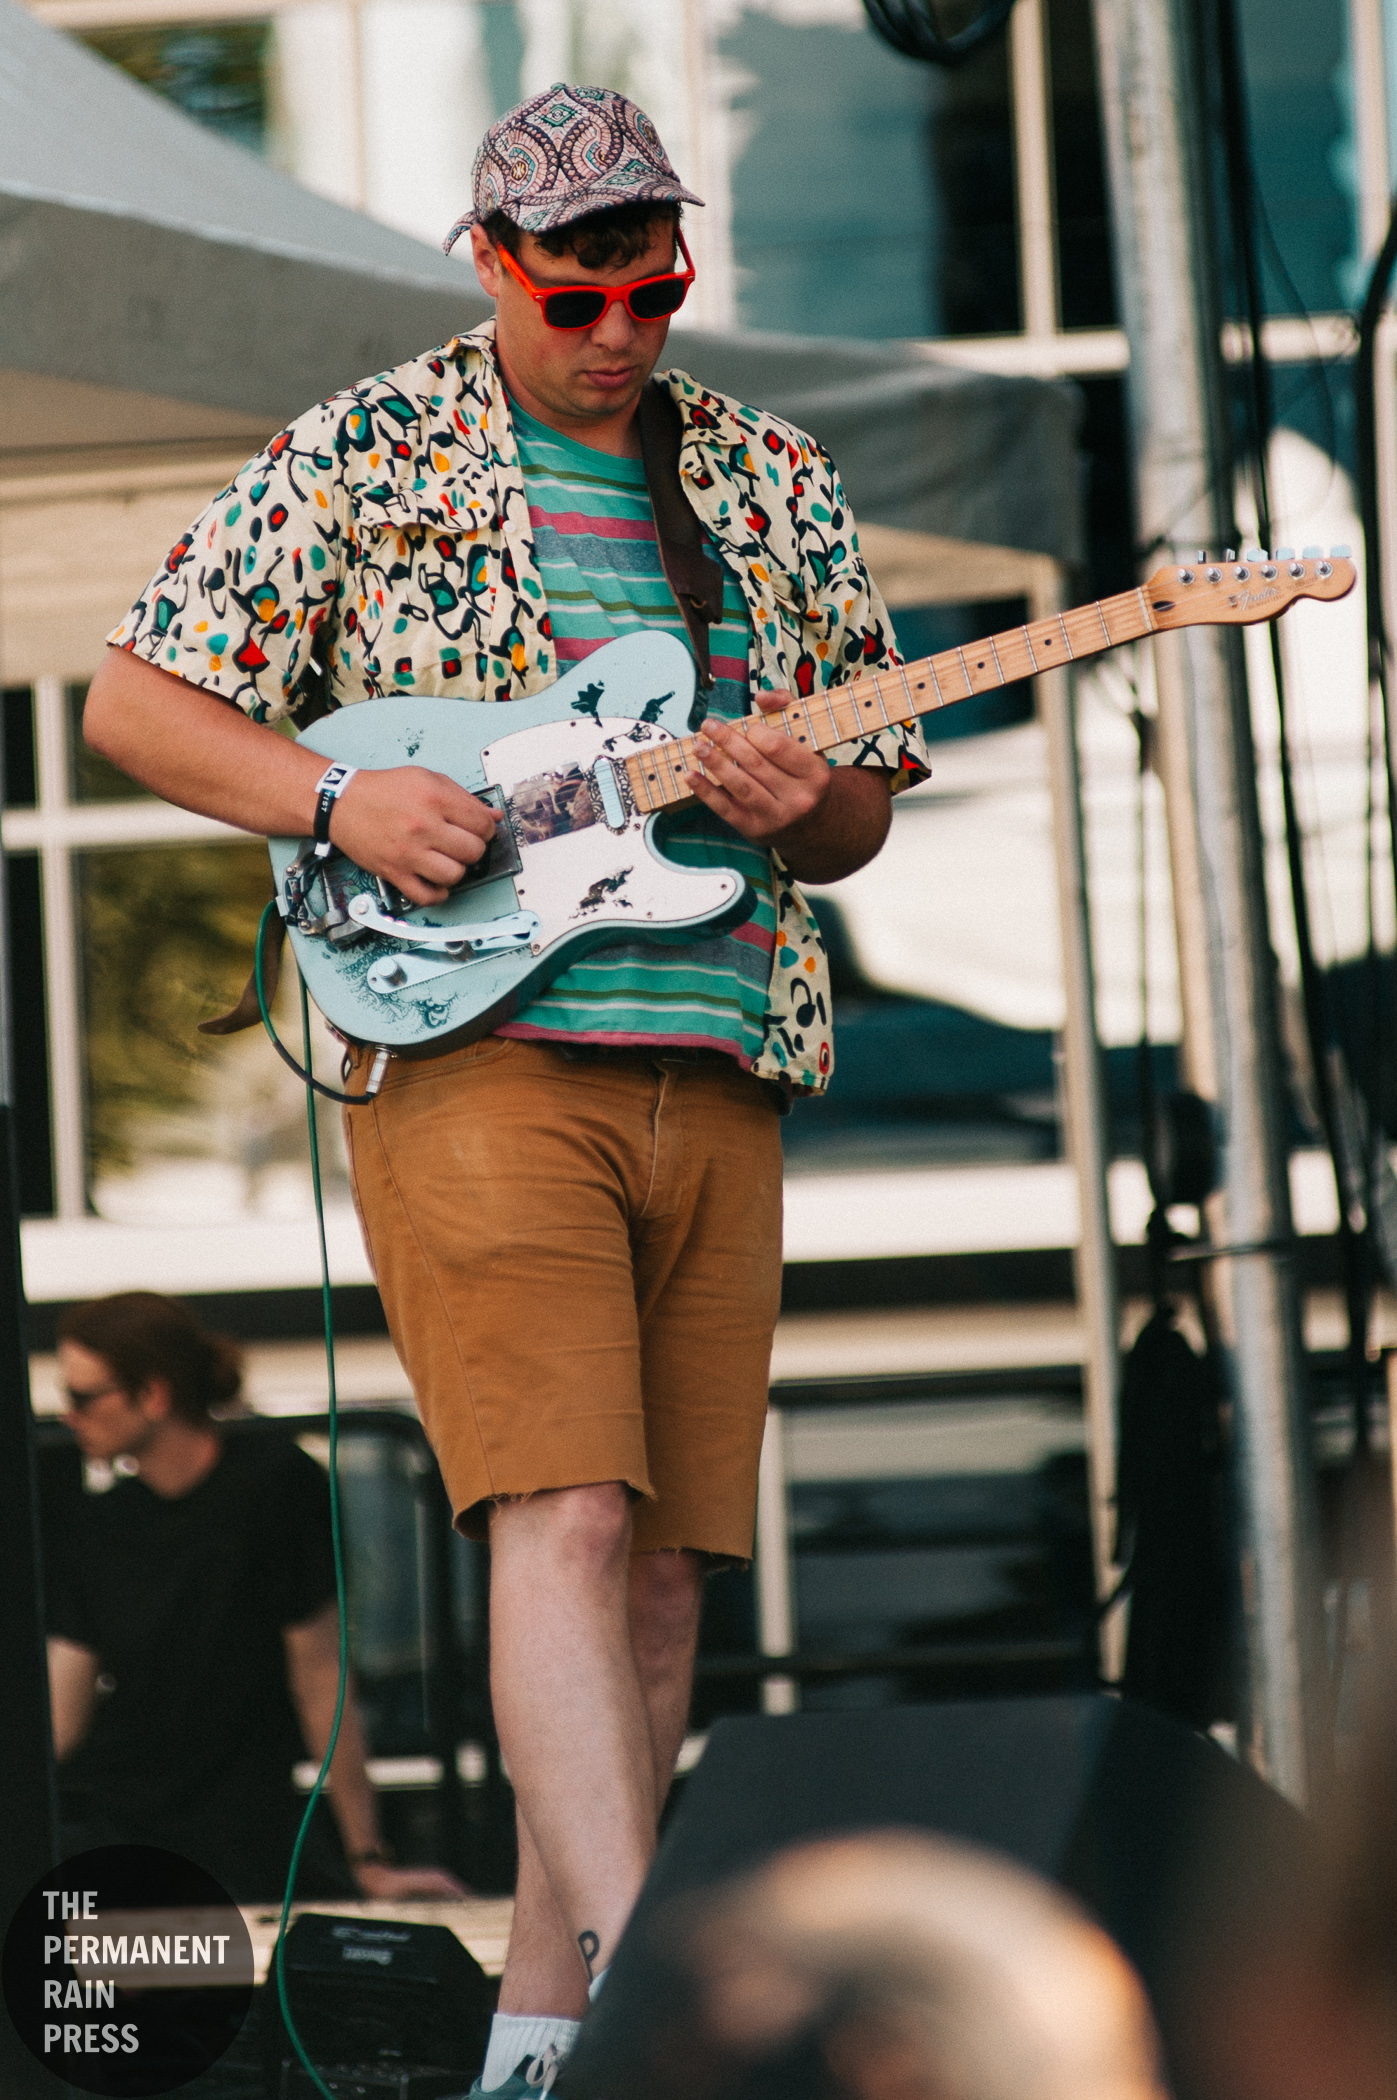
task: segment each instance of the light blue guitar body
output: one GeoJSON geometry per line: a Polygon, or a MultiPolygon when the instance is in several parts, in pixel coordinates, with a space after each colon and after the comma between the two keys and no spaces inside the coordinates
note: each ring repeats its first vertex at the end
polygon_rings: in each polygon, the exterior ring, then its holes
{"type": "MultiPolygon", "coordinates": [[[[737,870],[683,868],[666,857],[654,837],[658,818],[633,808],[623,762],[688,732],[696,679],[689,651],[673,636],[647,631],[598,650],[541,695],[497,705],[399,693],[339,710],[310,726],[298,740],[326,758],[365,768],[421,765],[496,803],[506,816],[486,863],[439,907],[411,907],[342,855],[331,854],[288,919],[291,940],[311,997],[335,1028],[354,1041],[422,1055],[487,1034],[586,952],[624,937],[670,940],[719,932],[748,918],[756,899],[737,870]]],[[[275,837],[269,843],[279,899],[291,868],[293,890],[308,842],[275,837]]]]}

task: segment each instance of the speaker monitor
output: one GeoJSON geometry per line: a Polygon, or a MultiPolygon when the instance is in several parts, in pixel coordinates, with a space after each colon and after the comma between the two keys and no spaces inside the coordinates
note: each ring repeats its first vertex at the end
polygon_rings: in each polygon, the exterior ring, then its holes
{"type": "MultiPolygon", "coordinates": [[[[483,2060],[496,1989],[452,1931],[441,1925],[304,1913],[289,1928],[285,1953],[287,1997],[303,2047],[337,2100],[437,2100],[440,2095],[464,2093],[483,2060]]],[[[266,2089],[273,2100],[289,2100],[314,2091],[292,2048],[281,2015],[274,1972],[269,1974],[263,1995],[263,2054],[266,2089]]]]}
{"type": "MultiPolygon", "coordinates": [[[[1162,1716],[1105,1695],[1081,1695],[727,1720],[716,1724],[678,1808],[606,1982],[558,2088],[570,2100],[624,2100],[652,2089],[663,2072],[666,2027],[677,2033],[688,1987],[667,1949],[664,1908],[802,1839],[881,1827],[914,1827],[978,1843],[1005,1854],[1073,1893],[1131,1957],[1150,1994],[1176,2100],[1212,2100],[1191,2017],[1199,1991],[1281,1890],[1304,1885],[1308,1827],[1288,1803],[1211,1741],[1162,1716]]],[[[766,2075],[752,2088],[773,2097],[787,2086],[766,2075]]]]}

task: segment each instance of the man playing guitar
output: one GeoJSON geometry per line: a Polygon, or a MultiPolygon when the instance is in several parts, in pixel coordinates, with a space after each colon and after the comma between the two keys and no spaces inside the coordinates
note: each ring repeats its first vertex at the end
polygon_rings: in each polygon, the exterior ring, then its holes
{"type": "MultiPolygon", "coordinates": [[[[513,1934],[481,2090],[524,2096],[548,2082],[610,1960],[646,1872],[687,1719],[704,1573],[748,1559],[781,1265],[781,1112],[791,1091],[821,1091],[832,1067],[828,983],[816,927],[796,883],[833,881],[870,861],[887,835],[890,791],[926,771],[915,729],[882,730],[824,756],[747,716],[897,661],[832,465],[803,434],[671,370],[658,383],[680,414],[679,482],[723,579],[706,631],[711,667],[690,815],[674,820],[674,856],[741,867],[758,900],[745,925],[692,942],[616,941],[575,964],[493,1034],[433,1058],[394,1058],[373,1101],[346,1113],[355,1191],[384,1303],[463,1531],[491,1542],[491,1694],[518,1809],[519,1875],[513,1934]]],[[[693,272],[678,224],[684,190],[646,116],[611,90],[559,85],[499,119],[480,148],[465,229],[496,321],[306,413],[245,468],[196,523],[119,629],[87,702],[88,742],[163,798],[261,834],[310,835],[325,762],[274,729],[365,698],[400,693],[503,703],[541,690],[595,648],[646,625],[691,633],[666,576],[641,452],[639,406],[693,272]]],[[[325,787],[334,847],[418,905],[441,904],[494,837],[497,813],[445,776],[412,765],[356,772],[325,787]]],[[[352,1088],[366,1087],[370,1052],[351,1048],[352,1088]]]]}

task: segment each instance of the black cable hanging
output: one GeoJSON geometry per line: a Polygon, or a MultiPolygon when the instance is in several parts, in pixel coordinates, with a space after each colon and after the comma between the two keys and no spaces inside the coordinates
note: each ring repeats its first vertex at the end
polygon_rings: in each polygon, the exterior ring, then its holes
{"type": "MultiPolygon", "coordinates": [[[[1287,862],[1296,932],[1304,1020],[1320,1120],[1339,1195],[1339,1236],[1348,1329],[1347,1359],[1357,1451],[1368,1442],[1366,1340],[1373,1284],[1371,1243],[1367,1215],[1357,1221],[1348,1198],[1339,1104],[1330,1052],[1332,1032],[1324,979],[1314,952],[1302,832],[1294,789],[1284,669],[1278,623],[1272,621],[1268,630],[1278,714],[1278,755],[1287,862]]],[[[1275,426],[1272,378],[1262,339],[1265,309],[1258,253],[1256,215],[1257,181],[1252,151],[1236,0],[1220,0],[1217,14],[1223,141],[1235,263],[1239,272],[1250,339],[1246,368],[1250,449],[1259,539],[1267,548],[1273,543],[1267,455],[1275,426]]]]}
{"type": "Polygon", "coordinates": [[[1006,26],[1015,0],[991,0],[984,12],[960,31],[948,34],[942,30],[931,0],[864,0],[865,11],[876,33],[893,48],[906,56],[949,69],[957,67],[1006,26]]]}
{"type": "MultiPolygon", "coordinates": [[[[1384,556],[1379,500],[1376,413],[1376,353],[1378,332],[1397,265],[1397,201],[1395,197],[1388,230],[1373,266],[1359,318],[1355,384],[1356,428],[1356,474],[1364,549],[1369,688],[1378,693],[1392,878],[1397,889],[1397,741],[1394,737],[1389,644],[1383,588],[1384,556]]],[[[1367,825],[1369,938],[1367,977],[1369,1000],[1369,1142],[1370,1215],[1379,1218],[1378,1244],[1386,1248],[1379,1194],[1381,1148],[1384,1143],[1382,1076],[1387,1067],[1386,1019],[1374,916],[1372,793],[1374,725],[1369,704],[1369,820],[1367,825]]]]}
{"type": "Polygon", "coordinates": [[[1370,681],[1377,686],[1380,697],[1386,756],[1388,813],[1394,882],[1397,886],[1397,798],[1394,759],[1397,755],[1389,677],[1390,653],[1382,586],[1383,562],[1378,486],[1376,418],[1376,350],[1378,330],[1397,265],[1397,196],[1389,228],[1373,267],[1360,315],[1355,386],[1357,480],[1365,553],[1365,579],[1370,681]]]}

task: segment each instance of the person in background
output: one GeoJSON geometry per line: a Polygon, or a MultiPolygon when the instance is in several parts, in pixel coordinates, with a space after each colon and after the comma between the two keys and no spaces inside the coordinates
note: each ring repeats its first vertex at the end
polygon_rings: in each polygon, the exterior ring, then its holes
{"type": "MultiPolygon", "coordinates": [[[[58,1360],[68,1399],[67,1423],[87,1461],[129,1460],[134,1469],[105,1493],[84,1498],[71,1533],[49,1553],[48,1650],[53,1732],[65,1810],[92,1842],[139,1842],[165,1847],[205,1866],[237,1901],[280,1897],[301,1812],[292,1781],[292,1766],[307,1752],[319,1761],[329,1740],[337,1697],[338,1625],[327,1478],[293,1441],[278,1435],[225,1438],[212,1410],[230,1407],[241,1391],[241,1365],[233,1343],[206,1331],[180,1303],[155,1293],[131,1291],[70,1308],[59,1322],[58,1360]]],[[[350,1684],[328,1796],[354,1883],[368,1898],[455,1897],[467,1893],[453,1876],[434,1867],[395,1867],[384,1843],[367,1771],[364,1728],[350,1684]]]]}

